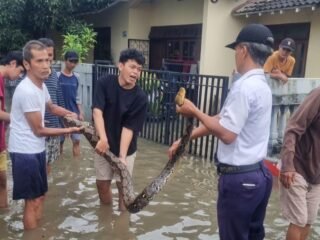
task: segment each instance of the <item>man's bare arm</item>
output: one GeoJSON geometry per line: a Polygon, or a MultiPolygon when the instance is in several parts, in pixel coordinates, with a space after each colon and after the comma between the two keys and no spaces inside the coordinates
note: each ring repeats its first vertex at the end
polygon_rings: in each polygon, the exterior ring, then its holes
{"type": "Polygon", "coordinates": [[[25,113],[25,116],[33,132],[37,137],[52,136],[57,136],[61,135],[76,132],[78,132],[82,129],[77,127],[65,128],[49,128],[43,127],[42,123],[42,119],[41,112],[37,111],[38,112],[29,112],[25,113]]]}

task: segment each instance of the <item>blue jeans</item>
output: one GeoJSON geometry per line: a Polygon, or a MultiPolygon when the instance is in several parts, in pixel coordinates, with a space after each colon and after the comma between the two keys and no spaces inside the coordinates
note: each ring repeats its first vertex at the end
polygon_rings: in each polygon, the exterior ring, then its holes
{"type": "Polygon", "coordinates": [[[260,169],[250,172],[235,174],[220,175],[218,188],[219,192],[217,207],[218,216],[219,234],[221,240],[260,240],[264,239],[265,233],[263,223],[265,217],[266,209],[271,192],[272,186],[272,175],[264,166],[260,169]]]}

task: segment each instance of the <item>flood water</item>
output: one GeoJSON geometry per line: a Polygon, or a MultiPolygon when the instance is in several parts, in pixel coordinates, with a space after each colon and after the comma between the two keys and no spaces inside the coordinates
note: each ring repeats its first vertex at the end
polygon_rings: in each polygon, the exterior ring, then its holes
{"type": "MultiPolygon", "coordinates": [[[[70,144],[66,144],[64,157],[53,164],[52,172],[49,178],[49,189],[46,199],[43,219],[41,220],[39,229],[27,233],[23,232],[22,218],[23,202],[10,200],[10,208],[6,210],[0,210],[0,239],[30,239],[34,240],[47,239],[87,239],[127,240],[131,239],[148,240],[164,240],[175,239],[179,240],[196,239],[206,240],[211,239],[219,239],[216,217],[217,177],[215,170],[210,162],[194,157],[187,157],[180,162],[176,169],[175,173],[164,188],[145,209],[136,214],[122,213],[117,210],[117,198],[111,206],[100,206],[95,184],[95,175],[93,165],[93,151],[84,138],[82,143],[82,157],[78,160],[72,159],[71,154],[70,144]]],[[[150,181],[160,173],[167,160],[166,152],[167,146],[159,145],[140,138],[139,149],[134,170],[134,185],[136,193],[140,192],[150,181]]],[[[286,222],[279,213],[277,184],[275,184],[269,204],[265,222],[266,232],[266,239],[284,239],[287,226],[286,222]]],[[[316,240],[320,239],[320,216],[309,239],[316,240]]],[[[12,181],[9,175],[9,191],[12,192],[12,181]]],[[[117,192],[114,185],[113,193],[117,196],[117,192]]]]}

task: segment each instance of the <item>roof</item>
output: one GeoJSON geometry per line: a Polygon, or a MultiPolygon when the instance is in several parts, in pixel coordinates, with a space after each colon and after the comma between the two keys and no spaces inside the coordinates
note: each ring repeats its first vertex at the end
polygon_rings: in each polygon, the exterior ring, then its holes
{"type": "Polygon", "coordinates": [[[75,9],[73,13],[74,14],[80,16],[78,15],[96,14],[101,12],[121,2],[126,2],[129,0],[93,0],[91,4],[81,4],[81,2],[79,1],[73,1],[74,9],[75,9]]]}
{"type": "Polygon", "coordinates": [[[240,15],[259,14],[268,12],[272,13],[272,12],[288,10],[296,9],[296,11],[298,11],[303,8],[309,8],[313,10],[315,10],[315,8],[320,7],[320,0],[249,0],[237,7],[232,10],[232,15],[240,15]]]}

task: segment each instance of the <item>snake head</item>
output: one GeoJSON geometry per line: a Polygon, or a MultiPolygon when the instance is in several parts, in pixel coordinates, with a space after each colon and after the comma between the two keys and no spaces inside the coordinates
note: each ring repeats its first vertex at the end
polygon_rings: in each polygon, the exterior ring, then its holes
{"type": "Polygon", "coordinates": [[[175,102],[178,106],[182,106],[184,102],[185,98],[186,92],[185,88],[181,87],[178,92],[175,98],[175,102]]]}

